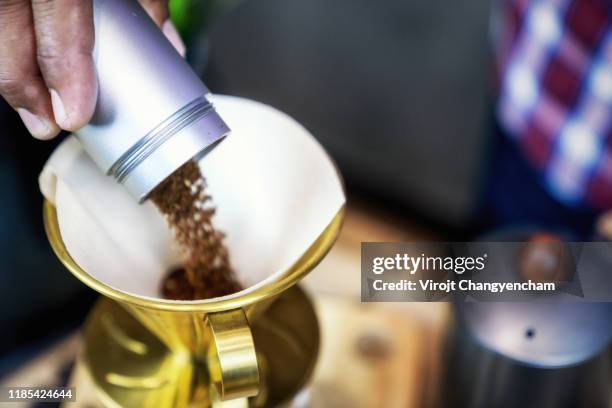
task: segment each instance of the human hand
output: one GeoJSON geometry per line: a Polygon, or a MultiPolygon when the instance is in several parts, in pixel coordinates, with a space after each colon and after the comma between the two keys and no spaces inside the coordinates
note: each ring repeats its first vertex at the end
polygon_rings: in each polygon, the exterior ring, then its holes
{"type": "MultiPolygon", "coordinates": [[[[0,0],[0,94],[18,113],[30,133],[38,139],[49,139],[55,137],[61,130],[76,131],[88,123],[95,109],[98,87],[92,55],[94,43],[93,8],[92,0],[0,0]]],[[[140,0],[141,4],[180,53],[184,55],[184,47],[176,30],[169,19],[167,0],[140,0]]]]}

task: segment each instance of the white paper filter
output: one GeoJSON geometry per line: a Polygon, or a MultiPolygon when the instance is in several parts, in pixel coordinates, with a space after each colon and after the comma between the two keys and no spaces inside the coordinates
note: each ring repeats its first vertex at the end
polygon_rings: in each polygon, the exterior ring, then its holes
{"type": "MultiPolygon", "coordinates": [[[[226,243],[239,280],[246,289],[275,279],[297,261],[329,224],[345,202],[341,181],[332,162],[313,136],[293,119],[269,106],[242,98],[216,95],[211,98],[216,108],[232,130],[232,134],[203,158],[200,163],[217,211],[214,221],[215,226],[226,233],[226,243]]],[[[73,259],[93,277],[119,290],[140,296],[158,298],[162,279],[170,267],[179,263],[180,259],[172,239],[172,234],[162,216],[151,203],[137,204],[124,188],[98,169],[73,136],[59,146],[49,159],[40,176],[40,188],[45,197],[56,205],[62,237],[73,259]]]]}

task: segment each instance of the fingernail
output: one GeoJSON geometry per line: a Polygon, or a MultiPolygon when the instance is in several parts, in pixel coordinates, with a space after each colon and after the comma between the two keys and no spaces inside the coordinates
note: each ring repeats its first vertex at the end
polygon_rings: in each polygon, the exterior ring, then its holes
{"type": "Polygon", "coordinates": [[[23,122],[27,128],[31,135],[39,139],[48,139],[53,137],[59,132],[56,126],[36,115],[24,108],[18,108],[17,111],[23,122]]]}
{"type": "Polygon", "coordinates": [[[174,47],[179,53],[183,57],[185,56],[186,48],[176,28],[170,19],[167,19],[162,26],[162,31],[167,38],[174,47]]]}
{"type": "Polygon", "coordinates": [[[71,123],[64,104],[60,97],[59,93],[55,89],[50,89],[51,100],[54,116],[57,123],[61,128],[71,130],[71,123]]]}

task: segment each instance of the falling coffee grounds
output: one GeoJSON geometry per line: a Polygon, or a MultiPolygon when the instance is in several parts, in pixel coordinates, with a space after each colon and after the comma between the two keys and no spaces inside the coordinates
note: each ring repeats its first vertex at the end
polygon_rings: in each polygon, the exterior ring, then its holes
{"type": "Polygon", "coordinates": [[[163,282],[161,290],[164,298],[180,300],[192,300],[216,297],[233,293],[242,289],[236,279],[230,264],[228,251],[224,244],[224,234],[213,227],[212,220],[215,210],[211,205],[211,198],[206,192],[206,183],[197,163],[193,160],[186,163],[165,180],[151,193],[150,198],[164,216],[172,229],[179,247],[184,253],[186,260],[183,267],[171,271],[163,282]]]}

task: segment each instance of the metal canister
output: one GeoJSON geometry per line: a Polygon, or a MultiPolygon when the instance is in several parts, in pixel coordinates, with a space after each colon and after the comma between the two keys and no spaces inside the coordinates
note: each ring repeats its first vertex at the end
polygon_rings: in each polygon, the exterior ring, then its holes
{"type": "Polygon", "coordinates": [[[611,402],[610,383],[612,379],[612,365],[608,348],[612,335],[612,303],[505,303],[470,303],[464,302],[455,306],[455,323],[449,332],[445,352],[445,367],[441,385],[442,390],[433,406],[486,408],[490,407],[587,408],[608,408],[611,402]]]}
{"type": "Polygon", "coordinates": [[[134,0],[94,0],[94,14],[95,36],[94,58],[99,84],[99,92],[95,112],[89,124],[77,132],[77,136],[84,148],[101,169],[126,187],[135,198],[142,202],[157,185],[188,160],[199,157],[229,133],[229,129],[205,96],[210,92],[198,77],[165,37],[138,2],[134,0]]]}

